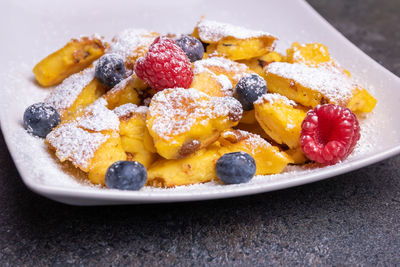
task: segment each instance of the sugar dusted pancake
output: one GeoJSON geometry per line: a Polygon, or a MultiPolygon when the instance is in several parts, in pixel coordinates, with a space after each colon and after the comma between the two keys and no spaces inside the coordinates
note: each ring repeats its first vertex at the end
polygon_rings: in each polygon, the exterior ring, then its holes
{"type": "Polygon", "coordinates": [[[234,60],[242,60],[257,57],[267,53],[274,49],[274,43],[277,38],[269,33],[262,31],[256,31],[233,25],[209,20],[201,20],[196,27],[192,35],[199,38],[203,42],[209,44],[206,49],[207,53],[212,56],[222,56],[234,60]]]}
{"type": "Polygon", "coordinates": [[[95,184],[104,184],[104,178],[107,168],[116,161],[122,160],[126,160],[126,155],[122,147],[121,140],[119,133],[119,120],[117,115],[106,107],[107,102],[103,99],[99,99],[84,110],[83,114],[73,120],[61,124],[57,127],[46,137],[46,141],[49,146],[55,153],[61,162],[68,160],[75,166],[88,174],[89,179],[95,184]]]}
{"type": "Polygon", "coordinates": [[[307,109],[299,106],[293,101],[288,99],[284,96],[277,94],[265,94],[258,99],[254,104],[256,118],[259,124],[268,136],[277,143],[286,145],[290,148],[297,148],[300,146],[299,141],[301,128],[301,124],[306,115],[307,109]]]}
{"type": "Polygon", "coordinates": [[[218,139],[220,132],[238,124],[242,114],[242,108],[240,103],[232,97],[211,97],[199,91],[192,89],[175,88],[173,89],[167,89],[156,94],[151,101],[147,118],[147,126],[151,136],[152,136],[158,153],[165,158],[170,159],[183,158],[206,146],[218,139]]]}
{"type": "Polygon", "coordinates": [[[348,77],[341,73],[332,71],[325,68],[314,68],[301,64],[295,63],[293,64],[281,62],[273,62],[266,67],[266,78],[268,89],[271,92],[281,94],[294,101],[308,107],[314,107],[321,104],[330,103],[345,106],[348,104],[352,96],[352,90],[357,88],[356,84],[348,77]]]}
{"type": "Polygon", "coordinates": [[[247,73],[251,72],[249,68],[245,65],[240,63],[235,62],[231,60],[220,57],[213,57],[194,62],[193,67],[194,76],[193,81],[190,88],[194,88],[207,94],[210,96],[233,96],[233,89],[240,79],[242,77],[247,73]]]}
{"type": "Polygon", "coordinates": [[[156,152],[153,141],[146,126],[146,118],[148,110],[148,107],[144,106],[138,106],[134,104],[128,103],[118,107],[113,110],[118,117],[120,122],[119,127],[119,133],[121,138],[122,146],[127,155],[129,160],[137,161],[142,164],[148,169],[156,157],[156,152]]]}

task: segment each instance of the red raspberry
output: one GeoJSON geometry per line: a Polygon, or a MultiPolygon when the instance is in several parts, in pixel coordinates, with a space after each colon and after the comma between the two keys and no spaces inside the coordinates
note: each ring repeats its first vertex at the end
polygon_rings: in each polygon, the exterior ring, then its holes
{"type": "Polygon", "coordinates": [[[305,155],[311,160],[328,165],[334,164],[346,158],[353,151],[356,144],[360,137],[360,127],[356,116],[347,108],[331,104],[318,106],[308,112],[301,126],[300,144],[305,155]]]}
{"type": "Polygon", "coordinates": [[[150,86],[158,92],[167,88],[173,88],[178,87],[187,88],[191,85],[193,77],[193,73],[190,62],[184,51],[171,40],[165,37],[157,37],[150,47],[145,56],[138,59],[135,66],[135,72],[139,78],[140,78],[150,85],[150,86]]]}

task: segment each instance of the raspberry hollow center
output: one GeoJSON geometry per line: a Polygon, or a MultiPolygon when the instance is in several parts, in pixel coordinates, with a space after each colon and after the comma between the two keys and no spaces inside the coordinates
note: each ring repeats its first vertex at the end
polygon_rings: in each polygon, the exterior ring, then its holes
{"type": "Polygon", "coordinates": [[[315,135],[316,142],[324,146],[330,142],[331,141],[336,139],[335,136],[336,129],[335,124],[333,121],[327,120],[319,120],[315,135]]]}
{"type": "Polygon", "coordinates": [[[360,136],[360,130],[357,118],[349,109],[331,104],[325,104],[327,105],[318,106],[308,113],[302,124],[302,131],[300,137],[300,144],[305,155],[310,159],[323,164],[334,164],[346,158],[353,150],[360,136]]]}

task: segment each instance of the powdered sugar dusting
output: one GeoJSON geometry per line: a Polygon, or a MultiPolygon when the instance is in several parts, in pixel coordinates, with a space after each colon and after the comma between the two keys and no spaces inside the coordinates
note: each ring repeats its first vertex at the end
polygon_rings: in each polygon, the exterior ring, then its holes
{"type": "Polygon", "coordinates": [[[222,86],[221,91],[228,92],[230,93],[225,95],[231,95],[233,87],[233,86],[231,82],[227,76],[223,74],[219,74],[221,75],[216,75],[216,77],[218,81],[221,85],[222,86]]]}
{"type": "Polygon", "coordinates": [[[114,37],[107,52],[110,53],[114,53],[118,54],[124,58],[133,57],[135,58],[145,53],[147,49],[152,43],[156,37],[158,35],[147,30],[141,29],[125,29],[114,37]]]}
{"type": "MultiPolygon", "coordinates": [[[[48,120],[52,117],[57,113],[55,109],[50,105],[46,103],[35,103],[29,107],[29,111],[30,110],[32,114],[37,114],[35,115],[39,116],[40,120],[48,120]]],[[[26,128],[29,133],[33,133],[34,131],[31,124],[29,123],[24,123],[24,124],[26,128]]]]}
{"type": "Polygon", "coordinates": [[[235,62],[231,60],[221,57],[213,57],[209,58],[197,61],[194,62],[194,73],[204,72],[204,69],[208,69],[214,67],[219,68],[222,70],[220,71],[228,72],[239,73],[244,75],[248,70],[248,67],[244,64],[235,62]]]}
{"type": "Polygon", "coordinates": [[[104,99],[100,98],[85,109],[82,116],[77,118],[73,121],[65,123],[60,125],[47,135],[46,140],[50,146],[56,150],[56,156],[62,161],[69,160],[76,166],[87,172],[88,164],[101,144],[105,142],[110,136],[100,133],[102,131],[118,131],[119,125],[119,120],[117,115],[106,107],[107,103],[104,99]]]}
{"type": "Polygon", "coordinates": [[[232,83],[228,84],[225,78],[229,79],[228,75],[232,78],[234,83],[236,83],[245,75],[249,72],[249,68],[244,64],[235,62],[231,60],[221,57],[212,57],[206,59],[195,61],[193,67],[193,72],[195,75],[200,73],[207,72],[211,74],[215,79],[217,79],[223,88],[226,88],[227,91],[231,90],[233,87],[232,83]],[[218,75],[224,75],[225,77],[219,77],[218,75]],[[231,88],[228,87],[231,86],[231,88]]]}
{"type": "Polygon", "coordinates": [[[126,103],[128,104],[125,104],[115,108],[113,111],[119,118],[125,117],[129,117],[132,115],[130,114],[135,114],[146,115],[148,110],[148,107],[144,106],[138,106],[134,104],[130,103],[126,103]]]}
{"type": "Polygon", "coordinates": [[[266,86],[266,81],[262,77],[257,74],[252,73],[248,73],[243,76],[243,79],[240,80],[238,84],[241,88],[246,88],[249,90],[253,91],[256,95],[260,95],[266,92],[267,87],[266,86]]]}
{"type": "MultiPolygon", "coordinates": [[[[83,88],[87,86],[95,77],[95,66],[91,66],[80,72],[72,75],[65,79],[61,84],[56,87],[45,101],[59,111],[69,108],[74,102],[81,92],[83,88]]],[[[95,65],[95,63],[92,64],[95,65]]]]}
{"type": "Polygon", "coordinates": [[[360,139],[355,147],[354,151],[350,154],[348,158],[344,160],[345,162],[369,153],[376,150],[376,136],[379,136],[379,132],[381,131],[380,127],[377,127],[374,117],[376,114],[375,110],[365,116],[367,117],[360,121],[360,139]]]}
{"type": "Polygon", "coordinates": [[[267,102],[271,104],[273,104],[276,102],[281,102],[289,106],[291,106],[293,107],[297,105],[294,101],[290,100],[286,97],[277,93],[269,93],[262,95],[253,103],[256,104],[262,104],[267,102]]]}
{"type": "Polygon", "coordinates": [[[279,62],[273,62],[266,67],[266,72],[274,74],[283,77],[287,79],[291,79],[305,87],[307,87],[319,92],[322,94],[333,103],[338,104],[346,104],[352,96],[352,91],[356,86],[348,77],[340,73],[331,71],[325,68],[313,68],[302,64],[294,63],[294,64],[279,62]]]}
{"type": "Polygon", "coordinates": [[[207,73],[211,75],[211,77],[219,83],[221,87],[220,90],[223,94],[225,96],[233,96],[233,87],[232,83],[229,79],[225,74],[220,74],[218,75],[209,69],[203,66],[203,64],[197,64],[197,66],[195,62],[194,69],[194,71],[193,71],[195,75],[199,75],[201,73],[207,73]]]}
{"type": "Polygon", "coordinates": [[[201,40],[206,42],[215,43],[226,37],[233,37],[239,39],[245,39],[261,37],[268,37],[275,38],[270,33],[262,31],[257,31],[244,28],[245,27],[235,26],[230,24],[224,23],[208,20],[201,20],[197,25],[199,36],[201,40]]]}
{"type": "Polygon", "coordinates": [[[131,75],[126,78],[122,80],[112,88],[105,94],[101,97],[105,98],[108,94],[112,94],[121,90],[124,90],[127,86],[132,80],[134,76],[135,75],[131,75]]]}
{"type": "Polygon", "coordinates": [[[237,100],[232,97],[211,97],[195,89],[174,88],[162,91],[154,95],[149,110],[149,115],[153,120],[152,130],[162,138],[168,140],[175,136],[190,130],[193,125],[198,124],[207,125],[210,120],[221,117],[229,117],[232,113],[240,119],[242,111],[241,105],[237,100]]]}
{"type": "Polygon", "coordinates": [[[86,172],[90,161],[101,144],[105,142],[108,138],[108,136],[98,133],[92,133],[78,127],[77,122],[71,122],[60,125],[47,135],[46,140],[52,148],[53,147],[56,151],[56,155],[61,161],[70,160],[75,166],[80,168],[86,172]]]}
{"type": "Polygon", "coordinates": [[[269,147],[272,145],[271,144],[260,136],[256,134],[248,132],[243,130],[236,129],[234,130],[230,130],[224,131],[221,135],[221,137],[230,139],[229,138],[229,136],[234,136],[238,139],[243,141],[246,143],[246,147],[249,147],[253,149],[253,152],[255,152],[254,149],[257,148],[264,148],[269,147]]]}
{"type": "Polygon", "coordinates": [[[314,62],[305,57],[302,53],[302,49],[312,46],[313,51],[314,50],[318,49],[320,53],[319,57],[321,57],[325,60],[330,60],[323,63],[322,64],[332,63],[333,62],[326,46],[322,45],[318,43],[306,44],[298,44],[297,42],[297,45],[292,45],[291,49],[293,49],[293,61],[296,62],[305,64],[310,65],[313,67],[317,67],[322,63],[318,62],[314,62]]]}
{"type": "Polygon", "coordinates": [[[76,120],[78,124],[78,126],[87,130],[94,131],[98,132],[108,130],[118,130],[119,126],[119,120],[117,115],[106,107],[107,103],[106,99],[100,98],[93,103],[84,110],[84,115],[76,120]]]}

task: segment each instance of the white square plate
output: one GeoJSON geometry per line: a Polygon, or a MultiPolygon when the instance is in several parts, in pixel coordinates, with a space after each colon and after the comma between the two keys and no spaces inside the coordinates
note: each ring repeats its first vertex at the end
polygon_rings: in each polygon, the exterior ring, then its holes
{"type": "Polygon", "coordinates": [[[400,120],[396,120],[391,114],[397,114],[400,101],[400,79],[379,65],[347,40],[314,11],[308,4],[300,0],[268,1],[251,0],[238,2],[206,0],[184,1],[175,0],[163,1],[82,1],[78,0],[62,1],[40,0],[42,1],[1,1],[0,6],[1,14],[0,19],[2,42],[1,56],[2,60],[0,81],[2,96],[0,100],[1,111],[0,115],[2,130],[10,152],[25,184],[32,190],[47,197],[61,202],[78,205],[90,205],[188,201],[232,197],[270,191],[312,182],[344,173],[379,161],[399,153],[400,149],[400,120]],[[31,69],[39,60],[60,47],[71,38],[84,34],[98,33],[109,38],[121,30],[127,28],[144,28],[162,32],[190,32],[203,14],[206,18],[271,32],[281,38],[277,48],[287,48],[293,41],[306,42],[318,41],[328,46],[331,54],[363,84],[369,87],[378,100],[378,106],[363,125],[361,147],[357,148],[354,154],[344,162],[336,165],[312,170],[290,171],[283,174],[264,177],[257,177],[247,184],[239,185],[218,185],[214,183],[169,189],[144,188],[137,192],[132,192],[104,189],[81,183],[65,172],[47,150],[42,140],[28,135],[24,130],[22,124],[22,115],[27,106],[36,102],[42,101],[49,91],[36,85],[31,69]]]}

